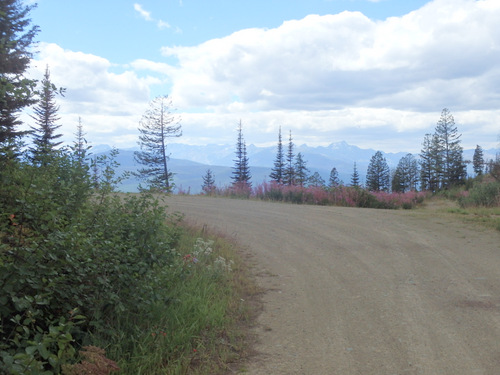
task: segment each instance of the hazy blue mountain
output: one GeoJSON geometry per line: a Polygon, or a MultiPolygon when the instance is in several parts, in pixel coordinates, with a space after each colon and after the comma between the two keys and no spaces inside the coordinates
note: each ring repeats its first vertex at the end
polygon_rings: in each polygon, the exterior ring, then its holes
{"type": "MultiPolygon", "coordinates": [[[[177,188],[195,194],[201,192],[202,178],[208,169],[212,169],[217,186],[221,187],[230,186],[231,180],[232,168],[234,164],[235,152],[235,145],[219,145],[211,144],[202,146],[179,144],[170,144],[167,149],[171,157],[169,167],[174,174],[174,181],[177,188]]],[[[295,154],[301,153],[311,173],[318,172],[327,182],[332,168],[336,168],[339,174],[339,178],[346,184],[350,183],[354,162],[356,162],[361,181],[364,184],[367,168],[371,158],[379,150],[371,149],[363,149],[345,142],[337,142],[327,146],[311,147],[304,144],[295,146],[295,154]]],[[[258,147],[250,144],[247,148],[253,186],[257,185],[264,181],[269,181],[269,175],[273,166],[276,153],[276,147],[258,147]]],[[[118,172],[129,171],[134,171],[138,168],[133,159],[134,149],[120,150],[116,160],[120,165],[118,172]]],[[[395,168],[402,157],[406,155],[406,152],[392,153],[385,153],[381,150],[390,168],[395,168]]],[[[130,178],[121,185],[120,189],[124,191],[136,191],[139,182],[135,178],[130,178]]],[[[91,150],[94,155],[108,153],[111,148],[105,145],[98,145],[91,150]]],[[[496,150],[483,150],[485,161],[495,157],[496,150]]],[[[471,161],[474,150],[464,150],[464,158],[471,161]]],[[[470,166],[469,171],[473,173],[470,166]]]]}

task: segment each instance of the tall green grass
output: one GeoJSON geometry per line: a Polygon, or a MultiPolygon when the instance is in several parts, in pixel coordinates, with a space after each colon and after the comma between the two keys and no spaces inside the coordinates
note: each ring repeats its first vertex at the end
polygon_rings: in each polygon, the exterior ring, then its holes
{"type": "Polygon", "coordinates": [[[159,302],[151,306],[150,313],[146,319],[129,322],[124,322],[121,336],[115,338],[107,347],[107,356],[116,359],[122,374],[202,374],[223,373],[230,366],[245,356],[246,339],[242,323],[250,320],[251,312],[246,296],[257,291],[247,273],[241,260],[237,257],[235,245],[221,237],[202,238],[203,234],[185,226],[179,240],[176,261],[169,269],[158,270],[158,287],[165,287],[159,302]]]}

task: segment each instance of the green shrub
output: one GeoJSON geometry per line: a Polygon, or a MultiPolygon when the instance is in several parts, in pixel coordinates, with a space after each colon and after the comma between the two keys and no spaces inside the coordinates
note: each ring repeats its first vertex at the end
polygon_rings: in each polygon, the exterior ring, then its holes
{"type": "Polygon", "coordinates": [[[157,269],[167,267],[174,259],[173,247],[177,237],[175,225],[165,225],[168,220],[175,224],[176,217],[169,218],[156,198],[147,193],[136,196],[123,196],[113,193],[118,178],[114,176],[114,160],[103,158],[99,160],[102,174],[91,176],[87,165],[69,153],[62,152],[44,166],[35,166],[23,160],[3,160],[3,168],[0,172],[3,193],[0,198],[0,263],[0,372],[16,374],[41,374],[60,373],[62,365],[75,361],[78,348],[88,342],[97,332],[102,339],[116,337],[119,333],[124,320],[145,319],[158,299],[157,269]]]}
{"type": "Polygon", "coordinates": [[[500,205],[500,183],[495,181],[488,181],[483,183],[475,184],[474,187],[467,194],[459,198],[459,203],[461,207],[476,207],[480,206],[485,207],[492,207],[500,205]]]}

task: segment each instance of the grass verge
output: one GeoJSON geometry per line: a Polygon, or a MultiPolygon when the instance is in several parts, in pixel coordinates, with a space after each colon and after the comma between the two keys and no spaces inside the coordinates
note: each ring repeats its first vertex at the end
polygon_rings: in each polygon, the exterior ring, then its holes
{"type": "Polygon", "coordinates": [[[500,207],[461,207],[457,201],[445,198],[433,197],[428,199],[422,208],[443,215],[452,216],[466,223],[471,224],[479,225],[483,227],[500,231],[500,207]]]}
{"type": "Polygon", "coordinates": [[[130,354],[108,352],[111,357],[122,358],[118,362],[122,374],[221,374],[233,370],[243,371],[244,360],[250,353],[249,328],[258,309],[256,302],[259,291],[250,275],[248,266],[234,241],[219,234],[212,234],[183,223],[177,249],[178,263],[166,272],[160,272],[158,276],[169,291],[167,299],[151,307],[151,315],[137,329],[135,341],[130,349],[130,354]]]}
{"type": "Polygon", "coordinates": [[[468,223],[472,223],[481,225],[488,228],[493,229],[500,231],[500,207],[471,207],[469,208],[451,208],[447,211],[450,213],[459,215],[461,219],[468,223]]]}

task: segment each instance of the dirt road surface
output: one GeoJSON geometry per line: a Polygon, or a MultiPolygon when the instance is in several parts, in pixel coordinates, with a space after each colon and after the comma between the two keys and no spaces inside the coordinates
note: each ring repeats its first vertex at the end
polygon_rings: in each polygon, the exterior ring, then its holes
{"type": "Polygon", "coordinates": [[[259,284],[266,290],[263,300],[264,306],[255,329],[258,339],[256,345],[257,354],[241,373],[273,375],[284,374],[357,374],[404,375],[408,374],[457,375],[500,375],[500,233],[478,228],[467,229],[466,224],[432,216],[426,211],[394,211],[348,208],[309,206],[215,198],[173,196],[168,198],[169,211],[184,212],[187,220],[219,230],[236,238],[252,254],[256,265],[254,271],[259,284]]]}

